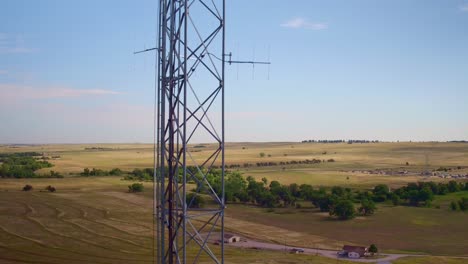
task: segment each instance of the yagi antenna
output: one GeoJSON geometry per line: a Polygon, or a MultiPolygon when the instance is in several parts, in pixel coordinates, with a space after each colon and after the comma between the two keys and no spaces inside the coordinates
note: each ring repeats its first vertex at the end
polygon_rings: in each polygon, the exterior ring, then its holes
{"type": "MultiPolygon", "coordinates": [[[[254,79],[255,71],[255,65],[257,64],[264,65],[268,65],[267,81],[268,80],[270,79],[270,64],[271,66],[270,57],[270,47],[268,47],[268,61],[255,61],[255,50],[254,48],[253,55],[253,60],[233,60],[232,57],[232,52],[227,53],[229,54],[224,54],[225,60],[225,62],[229,64],[230,65],[237,64],[235,65],[246,64],[251,64],[252,66],[252,79],[254,79]]],[[[134,55],[142,53],[144,53],[155,50],[160,51],[160,49],[156,47],[152,47],[154,48],[143,49],[143,50],[133,52],[134,55]]],[[[220,61],[222,61],[222,59],[211,53],[206,53],[209,55],[220,61]]],[[[237,79],[239,78],[238,67],[237,68],[237,79]]]]}
{"type": "Polygon", "coordinates": [[[159,50],[159,48],[155,48],[157,47],[153,48],[145,49],[143,50],[134,52],[133,54],[137,54],[146,52],[154,50],[159,50]]]}
{"type": "MultiPolygon", "coordinates": [[[[232,60],[232,52],[231,52],[227,54],[224,54],[224,56],[229,58],[230,59],[224,61],[230,65],[235,64],[251,64],[253,65],[258,64],[269,65],[272,63],[268,61],[253,61],[255,60],[250,61],[232,60]]],[[[155,48],[150,48],[139,51],[134,52],[133,54],[135,54],[144,53],[149,51],[158,50],[159,52],[159,48],[153,47],[155,48]]],[[[211,53],[207,53],[211,56],[220,61],[222,61],[222,59],[211,53]]]]}

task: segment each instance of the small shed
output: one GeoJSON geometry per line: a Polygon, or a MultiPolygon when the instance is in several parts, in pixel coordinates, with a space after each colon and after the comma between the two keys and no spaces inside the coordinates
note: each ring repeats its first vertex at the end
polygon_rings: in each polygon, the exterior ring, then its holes
{"type": "Polygon", "coordinates": [[[231,243],[240,242],[241,240],[241,238],[240,237],[233,234],[224,234],[223,241],[225,243],[231,243]]]}
{"type": "Polygon", "coordinates": [[[368,248],[360,246],[354,246],[346,245],[344,246],[343,247],[343,251],[348,257],[349,258],[355,259],[366,256],[368,253],[368,248]]]}

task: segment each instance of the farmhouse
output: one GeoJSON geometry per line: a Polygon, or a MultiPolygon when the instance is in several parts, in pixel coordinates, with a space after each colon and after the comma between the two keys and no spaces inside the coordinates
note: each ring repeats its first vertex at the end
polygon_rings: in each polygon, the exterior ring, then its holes
{"type": "Polygon", "coordinates": [[[345,245],[343,248],[343,255],[347,255],[350,258],[355,259],[366,256],[368,252],[368,248],[360,246],[355,246],[345,245]]]}
{"type": "Polygon", "coordinates": [[[232,234],[224,234],[223,242],[226,243],[231,243],[240,242],[240,237],[232,234]]]}

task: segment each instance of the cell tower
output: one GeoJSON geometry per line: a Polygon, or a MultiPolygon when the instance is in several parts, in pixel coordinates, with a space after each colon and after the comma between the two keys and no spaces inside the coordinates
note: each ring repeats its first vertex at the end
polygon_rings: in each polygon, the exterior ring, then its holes
{"type": "Polygon", "coordinates": [[[212,247],[214,241],[222,240],[224,233],[224,79],[225,65],[225,0],[159,0],[159,34],[157,53],[157,137],[155,171],[155,185],[156,257],[156,262],[163,264],[208,262],[224,263],[224,242],[212,247]],[[205,142],[216,142],[212,145],[203,146],[203,155],[188,146],[194,137],[205,142]],[[207,200],[204,208],[193,208],[198,195],[187,195],[193,189],[207,200]],[[207,179],[212,173],[215,167],[222,172],[216,176],[219,183],[218,188],[212,187],[207,179]]]}
{"type": "Polygon", "coordinates": [[[159,0],[158,47],[143,50],[135,53],[156,50],[157,84],[156,98],[157,104],[155,157],[154,192],[154,201],[155,239],[156,249],[155,262],[162,264],[209,262],[216,263],[224,263],[224,218],[225,200],[224,195],[225,156],[224,149],[225,136],[224,107],[225,85],[225,64],[270,64],[270,62],[248,61],[233,61],[231,53],[225,54],[225,0],[159,0]],[[197,208],[196,202],[200,195],[206,200],[204,208],[197,208]],[[215,144],[193,146],[192,138],[215,144]],[[209,183],[216,182],[216,187],[209,183]],[[211,244],[218,244],[210,249],[211,244]]]}

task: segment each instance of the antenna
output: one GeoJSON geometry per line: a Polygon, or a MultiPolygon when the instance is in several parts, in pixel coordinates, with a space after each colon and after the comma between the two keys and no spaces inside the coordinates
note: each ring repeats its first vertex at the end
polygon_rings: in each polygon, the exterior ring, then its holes
{"type": "Polygon", "coordinates": [[[138,51],[137,51],[132,54],[137,54],[146,52],[154,50],[158,50],[159,52],[159,49],[155,47],[153,48],[151,48],[138,51]]]}
{"type": "MultiPolygon", "coordinates": [[[[229,58],[227,61],[225,58],[224,62],[230,64],[228,65],[237,64],[251,64],[253,65],[258,64],[267,65],[271,65],[271,62],[267,61],[259,61],[249,60],[251,61],[245,60],[232,60],[232,52],[231,52],[227,54],[224,54],[224,56],[229,58]]],[[[137,54],[144,53],[146,52],[155,50],[160,51],[160,49],[155,47],[153,48],[151,48],[138,51],[137,51],[132,54],[137,54]]],[[[214,54],[210,53],[207,53],[211,56],[216,59],[220,61],[222,61],[222,59],[214,54]]],[[[188,59],[197,60],[194,58],[190,58],[188,59]]]]}

